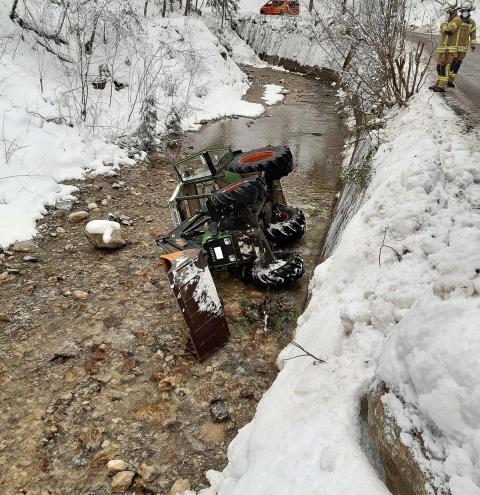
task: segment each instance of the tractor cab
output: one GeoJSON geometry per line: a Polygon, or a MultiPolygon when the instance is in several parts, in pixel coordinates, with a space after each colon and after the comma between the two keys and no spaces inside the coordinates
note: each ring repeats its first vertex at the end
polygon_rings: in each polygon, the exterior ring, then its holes
{"type": "Polygon", "coordinates": [[[300,12],[300,6],[298,0],[271,0],[263,5],[260,10],[260,14],[267,15],[287,15],[298,16],[300,12]]]}
{"type": "Polygon", "coordinates": [[[169,206],[173,223],[176,228],[183,222],[191,218],[198,212],[206,208],[206,201],[213,192],[227,186],[238,182],[243,178],[239,175],[226,170],[227,166],[240,151],[234,151],[230,148],[211,148],[202,150],[174,163],[173,167],[179,179],[179,182],[169,202],[169,206]]]}

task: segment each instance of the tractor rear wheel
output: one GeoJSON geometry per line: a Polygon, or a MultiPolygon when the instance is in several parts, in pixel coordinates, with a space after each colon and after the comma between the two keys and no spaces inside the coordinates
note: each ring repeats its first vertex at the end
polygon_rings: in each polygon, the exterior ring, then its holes
{"type": "Polygon", "coordinates": [[[213,193],[207,201],[207,206],[212,216],[218,218],[222,216],[236,212],[250,205],[261,202],[266,198],[267,192],[267,187],[264,179],[258,176],[243,180],[240,182],[213,193]]]}
{"type": "Polygon", "coordinates": [[[288,175],[293,169],[293,159],[291,151],[288,147],[276,146],[266,147],[239,154],[230,162],[227,168],[233,172],[242,175],[264,172],[267,182],[278,180],[288,175]]]}
{"type": "Polygon", "coordinates": [[[252,282],[258,287],[262,289],[278,289],[290,285],[304,274],[304,262],[298,253],[291,253],[280,257],[276,262],[264,268],[257,264],[255,264],[244,271],[244,278],[252,282]]]}
{"type": "Polygon", "coordinates": [[[278,205],[273,216],[273,220],[266,230],[266,235],[269,241],[280,246],[296,242],[306,233],[306,223],[304,214],[300,209],[287,206],[278,205]]]}

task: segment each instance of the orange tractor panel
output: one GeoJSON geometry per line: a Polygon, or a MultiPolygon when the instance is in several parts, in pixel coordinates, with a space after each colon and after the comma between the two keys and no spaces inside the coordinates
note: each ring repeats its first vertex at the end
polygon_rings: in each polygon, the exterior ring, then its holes
{"type": "Polygon", "coordinates": [[[267,15],[285,15],[298,16],[300,13],[300,8],[299,1],[295,0],[271,0],[262,6],[260,10],[260,14],[267,15]]]}

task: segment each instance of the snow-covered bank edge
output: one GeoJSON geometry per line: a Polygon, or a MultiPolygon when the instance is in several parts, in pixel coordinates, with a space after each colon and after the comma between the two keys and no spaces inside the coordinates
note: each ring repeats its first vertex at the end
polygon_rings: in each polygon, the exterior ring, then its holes
{"type": "Polygon", "coordinates": [[[305,313],[300,317],[295,340],[327,363],[321,366],[306,357],[283,362],[297,353],[289,347],[278,358],[283,367],[275,382],[259,403],[254,420],[241,431],[228,450],[229,463],[223,473],[208,473],[213,487],[199,492],[204,495],[321,493],[338,495],[389,494],[375,471],[366,447],[359,414],[360,404],[374,380],[384,380],[389,391],[381,401],[403,430],[402,441],[411,447],[431,489],[449,489],[453,495],[480,493],[480,447],[478,405],[480,364],[476,358],[480,350],[479,324],[480,264],[479,250],[480,157],[474,136],[465,134],[460,121],[441,99],[423,90],[408,107],[391,114],[382,136],[382,144],[371,160],[372,178],[362,205],[347,225],[332,256],[317,268],[311,284],[313,296],[305,313]],[[415,447],[421,437],[425,454],[415,447]]]}
{"type": "MultiPolygon", "coordinates": [[[[91,98],[96,114],[94,122],[75,122],[62,69],[50,61],[48,53],[40,53],[42,49],[28,38],[20,40],[21,31],[6,15],[7,10],[0,15],[0,28],[7,33],[5,51],[0,58],[0,112],[4,116],[0,126],[2,146],[6,151],[0,155],[0,248],[6,249],[15,242],[29,239],[37,235],[36,222],[47,213],[47,208],[66,201],[74,201],[76,188],[62,183],[66,180],[83,179],[86,173],[116,175],[122,166],[135,164],[137,160],[144,158],[144,153],[113,144],[118,136],[135,132],[140,123],[139,108],[130,116],[131,98],[135,93],[134,78],[122,74],[131,70],[132,62],[119,63],[118,76],[130,81],[123,90],[111,91],[109,81],[105,90],[91,90],[91,98]],[[36,74],[37,57],[43,57],[46,67],[41,88],[36,74]]],[[[152,133],[161,137],[172,130],[167,127],[175,114],[176,132],[198,129],[203,122],[233,115],[256,117],[264,111],[264,105],[244,101],[243,97],[250,87],[247,76],[242,72],[233,58],[245,63],[262,63],[250,48],[234,39],[234,49],[229,53],[220,39],[214,36],[201,19],[192,17],[163,19],[152,17],[145,25],[146,37],[154,48],[157,41],[168,43],[168,49],[163,62],[163,79],[160,75],[154,111],[157,117],[152,133]],[[186,63],[193,63],[192,74],[188,77],[186,63]],[[185,53],[191,58],[184,61],[185,53]]],[[[129,58],[129,53],[121,53],[120,61],[129,58]]]]}

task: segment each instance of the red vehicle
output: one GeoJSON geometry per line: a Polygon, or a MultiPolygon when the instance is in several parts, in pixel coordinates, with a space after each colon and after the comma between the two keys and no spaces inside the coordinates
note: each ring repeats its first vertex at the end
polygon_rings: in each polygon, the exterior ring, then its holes
{"type": "Polygon", "coordinates": [[[260,10],[260,14],[267,15],[287,15],[298,16],[300,12],[300,6],[298,0],[271,0],[262,6],[260,10]]]}

